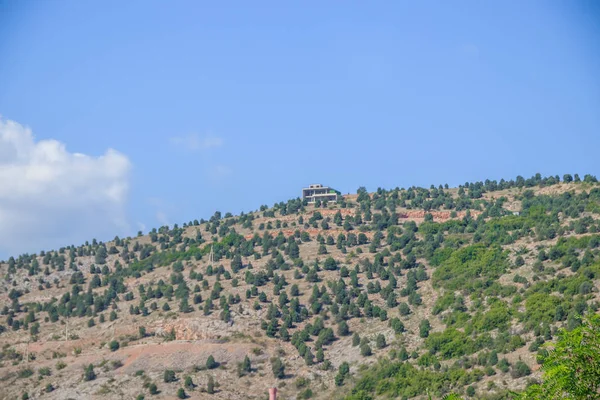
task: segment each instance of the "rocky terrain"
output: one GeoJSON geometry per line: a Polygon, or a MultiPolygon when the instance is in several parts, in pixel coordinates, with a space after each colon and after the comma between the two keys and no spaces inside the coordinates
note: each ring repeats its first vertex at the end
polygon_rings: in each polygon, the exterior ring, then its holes
{"type": "Polygon", "coordinates": [[[270,387],[278,387],[279,398],[440,398],[451,391],[477,398],[505,398],[539,378],[539,362],[544,356],[543,343],[556,339],[557,328],[578,326],[578,316],[598,310],[598,275],[600,271],[600,188],[594,176],[537,177],[468,183],[457,188],[439,187],[367,191],[363,188],[330,204],[310,204],[297,198],[237,216],[216,212],[211,218],[158,229],[130,238],[119,238],[13,257],[0,264],[0,346],[0,399],[169,399],[174,398],[265,399],[270,387]]]}

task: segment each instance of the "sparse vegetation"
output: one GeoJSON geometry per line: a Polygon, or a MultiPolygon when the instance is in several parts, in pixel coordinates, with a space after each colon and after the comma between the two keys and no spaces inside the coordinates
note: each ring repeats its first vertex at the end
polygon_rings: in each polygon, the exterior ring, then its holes
{"type": "Polygon", "coordinates": [[[113,340],[109,343],[109,347],[112,352],[117,351],[120,347],[119,341],[113,340]]]}
{"type": "Polygon", "coordinates": [[[177,380],[175,372],[172,370],[165,370],[163,376],[163,381],[167,383],[174,382],[177,380]]]}
{"type": "Polygon", "coordinates": [[[207,386],[207,393],[210,394],[214,394],[215,392],[215,382],[213,377],[211,376],[209,376],[207,386]]]}
{"type": "MultiPolygon", "coordinates": [[[[214,379],[192,374],[204,369],[251,385],[271,373],[297,398],[312,398],[314,389],[293,371],[318,371],[350,394],[347,398],[443,396],[453,391],[476,399],[492,387],[497,399],[526,382],[537,382],[526,393],[547,393],[548,370],[556,341],[573,334],[591,335],[580,318],[597,312],[600,307],[597,285],[600,274],[600,187],[593,177],[564,179],[536,176],[529,178],[467,183],[454,190],[446,187],[380,189],[370,194],[363,188],[335,203],[309,204],[297,198],[239,216],[215,214],[210,219],[151,230],[148,235],[87,244],[12,258],[0,264],[8,301],[2,306],[0,368],[14,368],[5,382],[15,382],[12,397],[20,397],[33,376],[41,381],[39,391],[43,391],[51,375],[53,396],[62,395],[61,375],[75,367],[59,360],[53,369],[34,366],[33,361],[51,359],[46,351],[25,352],[15,338],[22,334],[35,336],[43,349],[45,337],[68,344],[52,350],[54,360],[71,353],[87,361],[82,381],[94,380],[98,371],[103,390],[116,393],[113,385],[102,382],[124,364],[115,358],[130,346],[161,346],[166,355],[188,338],[211,337],[215,348],[197,358],[195,370],[170,366],[163,374],[165,395],[183,398],[202,392],[214,393],[218,386],[214,379]],[[243,347],[248,355],[221,359],[220,345],[243,347]],[[113,340],[108,341],[101,333],[112,329],[113,340]],[[531,359],[544,366],[542,373],[535,368],[531,359]],[[259,319],[259,328],[247,323],[259,319]]],[[[152,396],[159,392],[150,369],[134,378],[152,396]]],[[[573,388],[564,387],[559,397],[565,398],[573,388]]],[[[571,343],[567,351],[585,351],[571,343]]],[[[229,382],[218,389],[227,393],[229,382]]],[[[139,395],[139,385],[130,397],[139,395]]]]}
{"type": "Polygon", "coordinates": [[[93,364],[90,364],[86,366],[84,370],[83,379],[85,381],[91,381],[96,379],[96,375],[95,373],[93,364]]]}
{"type": "Polygon", "coordinates": [[[157,395],[159,392],[157,385],[153,383],[151,383],[148,388],[150,394],[153,395],[157,395]]]}
{"type": "Polygon", "coordinates": [[[282,360],[278,357],[271,359],[272,369],[273,375],[278,379],[284,379],[285,377],[285,366],[282,360]]]}
{"type": "Polygon", "coordinates": [[[218,367],[219,365],[215,360],[213,356],[211,355],[209,355],[206,362],[206,368],[210,370],[210,369],[214,369],[218,367]]]}

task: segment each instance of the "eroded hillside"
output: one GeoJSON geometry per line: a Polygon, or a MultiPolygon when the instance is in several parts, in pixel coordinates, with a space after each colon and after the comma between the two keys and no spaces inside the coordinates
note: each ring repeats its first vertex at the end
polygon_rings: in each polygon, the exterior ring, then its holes
{"type": "Polygon", "coordinates": [[[593,176],[536,178],[480,182],[451,189],[440,187],[382,190],[369,194],[363,189],[334,203],[310,205],[297,199],[238,216],[215,214],[212,218],[151,231],[148,235],[82,245],[13,258],[2,264],[0,356],[1,397],[6,399],[169,398],[264,399],[270,386],[279,387],[279,398],[406,397],[440,396],[453,390],[480,398],[504,398],[509,390],[520,390],[537,377],[543,342],[554,340],[557,328],[577,326],[577,316],[598,308],[598,275],[600,271],[600,187],[593,176]]]}

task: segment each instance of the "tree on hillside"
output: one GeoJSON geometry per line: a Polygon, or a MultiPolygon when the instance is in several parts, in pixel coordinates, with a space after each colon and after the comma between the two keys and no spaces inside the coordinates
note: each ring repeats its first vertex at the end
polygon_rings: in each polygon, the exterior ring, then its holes
{"type": "Polygon", "coordinates": [[[214,369],[218,367],[219,365],[215,360],[213,356],[211,355],[208,356],[206,363],[206,368],[209,369],[214,369]]]}
{"type": "Polygon", "coordinates": [[[246,355],[243,361],[243,362],[238,365],[238,376],[243,376],[251,372],[252,368],[251,366],[251,362],[248,356],[246,355]]]}
{"type": "Polygon", "coordinates": [[[336,270],[337,268],[337,263],[334,258],[330,257],[329,257],[325,260],[324,265],[324,269],[327,270],[336,270]]]}
{"type": "Polygon", "coordinates": [[[159,393],[159,391],[157,385],[154,383],[152,383],[148,386],[149,392],[151,395],[155,395],[159,393]]]}
{"type": "Polygon", "coordinates": [[[186,376],[184,383],[185,388],[189,389],[193,389],[195,386],[191,377],[192,376],[186,376]]]}
{"type": "Polygon", "coordinates": [[[215,386],[214,378],[211,376],[209,376],[207,386],[207,393],[212,394],[216,393],[214,388],[215,386]]]}
{"type": "Polygon", "coordinates": [[[365,343],[360,346],[360,352],[362,356],[367,357],[372,355],[372,350],[368,343],[365,343]]]}
{"type": "Polygon", "coordinates": [[[421,338],[426,338],[430,335],[429,334],[431,327],[430,322],[426,319],[425,319],[421,321],[419,329],[419,334],[421,338]]]}
{"type": "Polygon", "coordinates": [[[283,379],[285,376],[285,366],[281,359],[277,357],[271,360],[273,375],[278,379],[283,379]]]}
{"type": "Polygon", "coordinates": [[[243,265],[242,263],[242,259],[240,255],[236,255],[231,262],[231,268],[233,273],[237,273],[241,269],[243,265]]]}
{"type": "Polygon", "coordinates": [[[107,252],[105,247],[104,246],[100,246],[96,252],[95,256],[95,260],[94,260],[96,264],[102,265],[106,263],[107,252]]]}
{"type": "Polygon", "coordinates": [[[326,246],[324,244],[320,244],[319,248],[318,249],[318,255],[321,255],[328,254],[326,246]]]}
{"type": "Polygon", "coordinates": [[[175,382],[177,379],[174,371],[172,370],[165,370],[163,376],[164,382],[168,383],[173,382],[175,382]]]}
{"type": "Polygon", "coordinates": [[[295,241],[291,241],[289,245],[288,250],[290,258],[295,259],[299,258],[300,254],[299,246],[298,245],[295,241]]]}
{"type": "Polygon", "coordinates": [[[542,383],[530,386],[526,391],[519,396],[520,400],[565,399],[579,400],[600,398],[600,315],[593,315],[583,320],[581,325],[571,331],[562,330],[556,343],[547,345],[550,349],[548,356],[544,358],[542,367],[543,373],[542,383]]]}
{"type": "Polygon", "coordinates": [[[338,335],[341,336],[347,336],[350,334],[350,330],[346,321],[342,320],[338,323],[338,335]]]}
{"type": "Polygon", "coordinates": [[[83,376],[84,381],[89,381],[94,380],[96,379],[96,375],[94,371],[94,367],[93,364],[90,364],[85,368],[84,373],[84,378],[83,376]]]}
{"type": "Polygon", "coordinates": [[[120,347],[119,341],[113,340],[109,343],[109,347],[112,352],[117,351],[120,347]]]}
{"type": "Polygon", "coordinates": [[[385,338],[386,337],[382,334],[378,334],[378,335],[376,338],[376,347],[379,349],[381,349],[387,346],[385,338]]]}
{"type": "Polygon", "coordinates": [[[333,221],[337,226],[341,226],[343,222],[342,216],[340,211],[338,210],[334,216],[333,221]]]}

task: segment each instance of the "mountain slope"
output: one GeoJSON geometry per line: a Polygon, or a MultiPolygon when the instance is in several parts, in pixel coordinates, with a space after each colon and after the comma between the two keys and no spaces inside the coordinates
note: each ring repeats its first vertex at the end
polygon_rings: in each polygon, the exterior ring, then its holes
{"type": "Polygon", "coordinates": [[[356,396],[439,397],[451,391],[501,398],[510,390],[520,390],[537,375],[541,344],[554,338],[557,328],[577,326],[576,316],[598,308],[600,186],[594,177],[537,177],[473,183],[454,189],[440,187],[382,190],[369,194],[363,188],[335,203],[310,205],[297,199],[238,216],[216,214],[207,221],[193,221],[181,227],[163,227],[144,236],[93,243],[9,259],[0,265],[3,322],[0,328],[2,398],[92,398],[173,398],[186,395],[193,398],[264,399],[269,386],[279,387],[280,398],[330,398],[356,396]]]}

